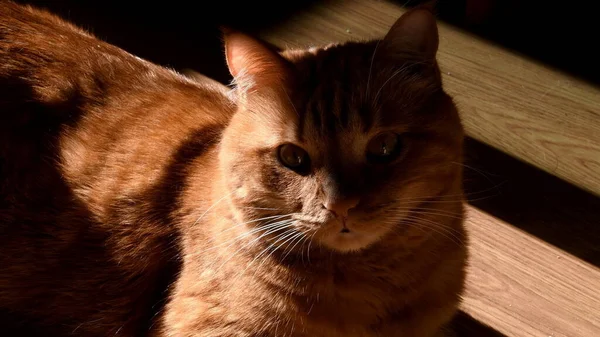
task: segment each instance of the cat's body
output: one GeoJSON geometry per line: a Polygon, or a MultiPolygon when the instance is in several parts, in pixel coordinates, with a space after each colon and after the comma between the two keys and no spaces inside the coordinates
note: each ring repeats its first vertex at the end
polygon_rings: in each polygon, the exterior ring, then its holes
{"type": "MultiPolygon", "coordinates": [[[[241,88],[233,100],[227,88],[212,81],[194,81],[134,57],[44,13],[2,1],[0,15],[0,293],[0,335],[140,336],[149,333],[165,336],[432,336],[452,317],[462,292],[466,251],[462,226],[461,153],[462,131],[451,100],[441,91],[435,65],[427,81],[411,76],[410,85],[394,91],[411,98],[402,102],[411,115],[424,108],[449,112],[442,119],[430,113],[403,124],[403,129],[423,128],[409,141],[412,147],[396,159],[415,163],[413,167],[396,174],[381,166],[348,165],[341,149],[357,147],[353,134],[365,129],[372,112],[353,108],[354,100],[367,100],[343,84],[365,80],[367,71],[347,75],[353,63],[378,62],[374,55],[376,43],[351,45],[319,51],[286,53],[287,62],[237,32],[226,35],[229,65],[241,88]],[[315,139],[324,147],[304,145],[311,156],[311,174],[274,166],[270,144],[292,139],[299,133],[298,139],[315,139]],[[336,202],[358,198],[354,204],[340,208],[347,212],[340,232],[330,219],[341,210],[319,199],[337,187],[336,202]],[[396,197],[380,184],[392,185],[409,206],[396,207],[396,197]],[[288,111],[284,120],[296,120],[282,127],[274,111],[288,111]],[[331,71],[319,81],[309,80],[326,68],[331,71]],[[286,76],[290,67],[307,77],[286,76]],[[340,134],[346,145],[326,140],[340,134]],[[353,224],[351,215],[370,220],[353,224]],[[360,226],[364,222],[374,229],[372,235],[360,226]],[[336,71],[331,61],[348,64],[336,71]],[[311,208],[312,202],[323,203],[323,210],[311,208]],[[344,109],[336,102],[342,98],[348,103],[344,109]],[[328,171],[337,172],[334,180],[327,178],[328,171]],[[314,220],[298,220],[300,213],[314,220]],[[339,122],[347,126],[342,130],[334,124],[339,122]],[[343,74],[345,83],[334,79],[343,74]],[[262,60],[271,66],[261,69],[262,60]],[[296,222],[287,221],[293,212],[296,222]]],[[[367,73],[378,97],[390,79],[399,74],[391,68],[367,73]]]]}

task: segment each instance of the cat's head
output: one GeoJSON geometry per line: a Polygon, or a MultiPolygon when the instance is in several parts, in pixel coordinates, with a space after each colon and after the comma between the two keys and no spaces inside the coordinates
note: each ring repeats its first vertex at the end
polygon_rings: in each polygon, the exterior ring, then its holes
{"type": "Polygon", "coordinates": [[[225,39],[228,66],[237,83],[236,98],[239,107],[224,135],[220,150],[220,165],[237,219],[252,227],[261,226],[265,238],[277,238],[282,245],[299,233],[309,236],[318,244],[340,252],[357,251],[373,244],[392,231],[417,207],[425,201],[447,192],[460,176],[463,132],[457,112],[450,98],[443,92],[436,57],[438,38],[435,18],[427,10],[413,10],[402,16],[381,41],[343,44],[320,49],[277,53],[258,40],[237,32],[226,32],[225,39]]]}

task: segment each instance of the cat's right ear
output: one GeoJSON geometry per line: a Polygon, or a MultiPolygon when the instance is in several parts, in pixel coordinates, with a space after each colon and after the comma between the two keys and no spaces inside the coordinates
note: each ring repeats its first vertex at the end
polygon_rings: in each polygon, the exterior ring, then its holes
{"type": "Polygon", "coordinates": [[[288,68],[287,61],[264,43],[246,34],[222,27],[226,58],[228,67],[231,74],[238,82],[243,79],[249,78],[252,82],[264,86],[277,86],[282,85],[289,72],[288,68]]]}

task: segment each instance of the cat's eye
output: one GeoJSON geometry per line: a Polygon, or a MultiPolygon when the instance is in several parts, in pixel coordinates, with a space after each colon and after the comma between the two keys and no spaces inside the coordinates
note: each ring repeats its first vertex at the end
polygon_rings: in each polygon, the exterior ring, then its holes
{"type": "Polygon", "coordinates": [[[397,133],[391,132],[386,132],[376,136],[370,140],[367,146],[366,151],[367,160],[372,163],[384,164],[391,162],[401,154],[402,150],[401,137],[397,133]]]}
{"type": "Polygon", "coordinates": [[[310,159],[306,151],[300,147],[293,144],[283,144],[278,149],[278,154],[279,160],[283,165],[292,170],[296,171],[300,173],[306,173],[310,166],[310,159]]]}

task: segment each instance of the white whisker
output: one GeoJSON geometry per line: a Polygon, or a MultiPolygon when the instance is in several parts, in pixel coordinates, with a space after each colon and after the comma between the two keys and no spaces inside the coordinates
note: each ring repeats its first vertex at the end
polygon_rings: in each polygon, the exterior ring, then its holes
{"type": "Polygon", "coordinates": [[[249,246],[256,242],[262,238],[268,235],[284,229],[291,227],[289,222],[275,228],[274,228],[262,234],[258,237],[249,242],[248,242],[231,254],[231,256],[227,259],[217,268],[215,272],[219,270],[229,261],[236,255],[244,249],[249,246]]]}
{"type": "Polygon", "coordinates": [[[248,264],[244,270],[244,272],[251,266],[267,252],[270,250],[272,252],[265,256],[259,266],[255,270],[253,276],[254,278],[258,271],[262,266],[268,259],[278,248],[273,249],[274,244],[292,236],[296,233],[294,230],[289,230],[276,237],[277,240],[273,243],[271,243],[264,249],[248,264]]]}
{"type": "Polygon", "coordinates": [[[228,197],[232,195],[235,192],[232,192],[227,194],[218,200],[214,203],[202,213],[199,217],[192,225],[192,227],[196,227],[194,226],[212,209],[218,204],[224,200],[228,197]]]}
{"type": "Polygon", "coordinates": [[[291,216],[294,214],[292,213],[284,215],[269,216],[249,221],[234,225],[218,233],[218,234],[222,234],[229,231],[234,229],[240,226],[252,223],[259,222],[265,220],[271,220],[275,219],[275,220],[291,216]]]}
{"type": "MultiPolygon", "coordinates": [[[[254,275],[255,276],[258,271],[270,257],[286,243],[298,237],[298,232],[291,230],[291,233],[281,238],[269,246],[269,248],[272,248],[278,242],[285,240],[280,244],[277,247],[273,248],[269,254],[265,256],[260,264],[256,269],[254,275]]],[[[256,259],[256,257],[253,261],[253,263],[256,259]]],[[[263,251],[264,252],[267,250],[263,251]]]]}
{"type": "MultiPolygon", "coordinates": [[[[301,240],[307,237],[301,232],[298,233],[300,234],[296,237],[299,237],[299,240],[297,241],[292,241],[292,243],[295,242],[289,249],[285,255],[282,259],[285,260],[287,257],[293,250],[301,240]]],[[[290,244],[291,246],[291,243],[290,244]]]]}
{"type": "Polygon", "coordinates": [[[317,233],[317,231],[313,231],[315,232],[310,236],[309,243],[307,250],[307,256],[308,262],[310,265],[310,254],[311,246],[315,236],[317,233]]]}
{"type": "MultiPolygon", "coordinates": [[[[248,231],[244,232],[237,236],[233,238],[214,246],[208,248],[190,255],[188,256],[195,256],[217,248],[219,248],[230,243],[231,244],[225,248],[229,248],[235,242],[255,233],[271,228],[279,226],[280,224],[291,220],[288,219],[276,222],[271,222],[261,226],[259,226],[248,231]]],[[[233,227],[237,227],[237,225],[233,227]]]]}
{"type": "Polygon", "coordinates": [[[280,209],[272,208],[255,207],[249,206],[244,206],[240,208],[250,209],[259,210],[268,210],[277,211],[280,209]]]}
{"type": "Polygon", "coordinates": [[[450,231],[450,228],[441,224],[431,221],[424,221],[427,219],[411,218],[405,218],[403,222],[407,224],[412,222],[413,224],[429,230],[431,230],[444,237],[448,239],[458,245],[462,245],[463,243],[462,239],[457,236],[457,235],[450,231]]]}
{"type": "Polygon", "coordinates": [[[439,210],[431,208],[415,207],[414,208],[408,207],[395,207],[388,210],[391,211],[402,211],[413,212],[420,215],[427,215],[442,216],[450,218],[459,220],[463,219],[459,212],[452,212],[443,210],[439,210]]]}
{"type": "Polygon", "coordinates": [[[378,40],[373,52],[370,63],[368,76],[367,81],[365,96],[368,98],[370,93],[370,86],[372,71],[374,61],[376,53],[380,44],[381,40],[378,40]]]}

